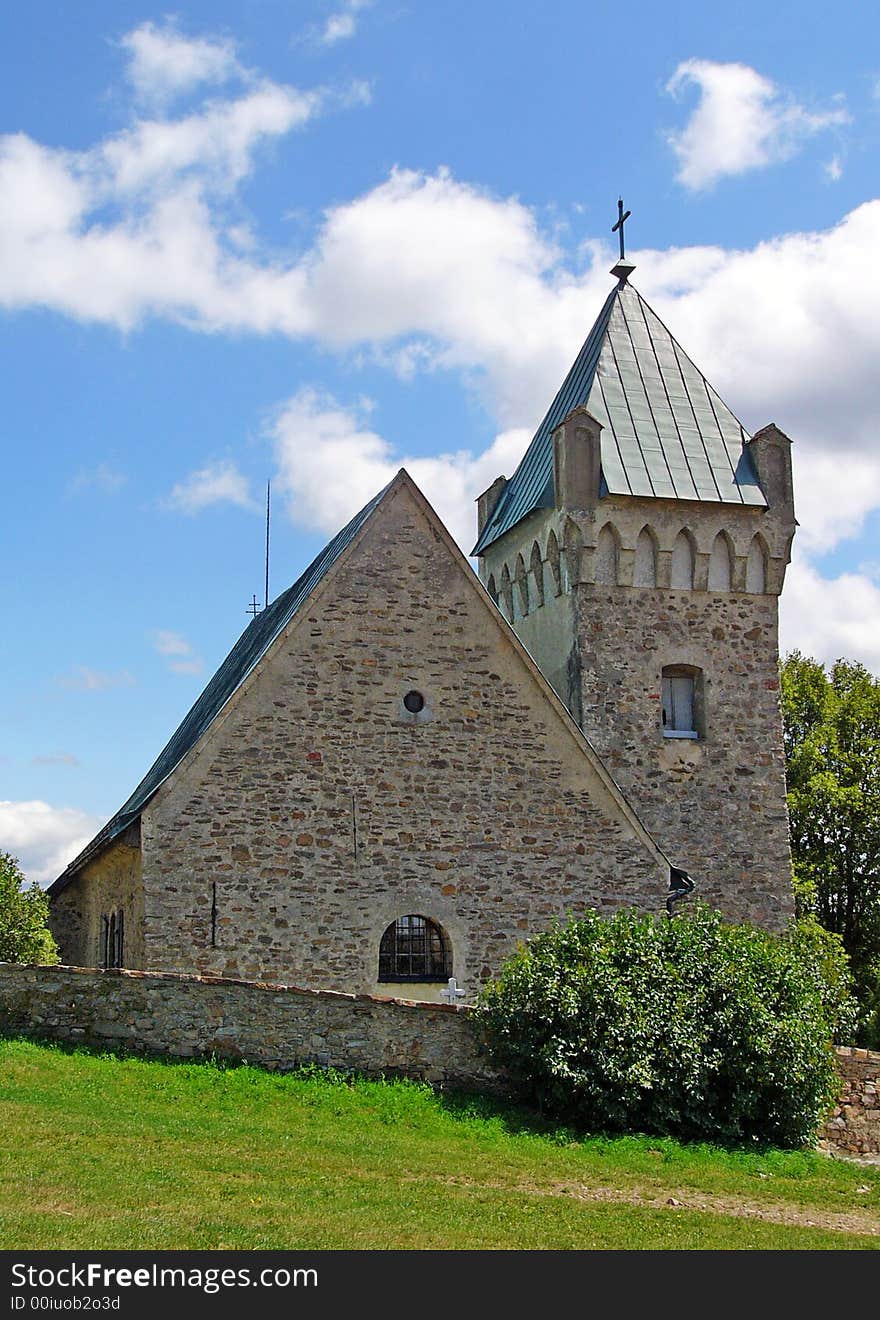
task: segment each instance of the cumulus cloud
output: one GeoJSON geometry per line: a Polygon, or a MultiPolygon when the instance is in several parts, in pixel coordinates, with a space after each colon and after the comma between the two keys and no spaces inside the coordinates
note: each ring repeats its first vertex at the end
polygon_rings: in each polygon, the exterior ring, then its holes
{"type": "Polygon", "coordinates": [[[327,106],[352,107],[369,101],[369,90],[362,82],[331,92],[326,89],[302,90],[253,75],[241,95],[207,101],[179,118],[139,118],[129,127],[79,152],[44,145],[22,133],[0,136],[0,306],[46,306],[83,320],[94,320],[129,329],[151,314],[205,327],[271,329],[289,274],[271,262],[249,263],[240,258],[241,246],[228,236],[242,227],[228,224],[228,202],[233,191],[252,170],[258,146],[303,127],[327,106]],[[240,296],[250,305],[242,320],[233,309],[240,296]]]}
{"type": "Polygon", "coordinates": [[[160,26],[152,22],[146,22],[122,37],[120,44],[129,57],[127,75],[137,94],[143,100],[165,102],[173,96],[189,91],[203,83],[216,84],[245,75],[238,61],[234,42],[228,38],[212,37],[187,38],[170,23],[160,26]]]}
{"type": "Polygon", "coordinates": [[[814,135],[830,127],[848,122],[850,116],[841,104],[819,111],[809,110],[781,91],[777,85],[747,65],[691,58],[679,64],[666,88],[676,98],[691,87],[699,88],[699,101],[683,130],[667,135],[679,162],[677,180],[693,191],[710,187],[723,177],[740,174],[789,159],[814,135]]]}
{"type": "Polygon", "coordinates": [[[317,91],[305,92],[266,81],[234,100],[209,104],[198,112],[175,121],[161,120],[140,121],[132,128],[109,139],[79,164],[91,183],[96,197],[102,193],[117,199],[146,189],[169,188],[188,175],[196,175],[201,186],[230,190],[250,172],[254,150],[262,140],[283,135],[306,124],[320,109],[324,94],[317,91]]]}
{"type": "Polygon", "coordinates": [[[802,552],[796,551],[787,573],[784,590],[780,600],[780,647],[783,652],[796,648],[809,655],[828,664],[841,657],[859,660],[875,674],[880,674],[880,587],[863,573],[845,573],[833,578],[825,578],[802,552]]]}
{"type": "Polygon", "coordinates": [[[328,17],[318,38],[320,44],[328,46],[335,45],[340,41],[349,39],[355,35],[357,28],[357,14],[370,4],[372,0],[347,0],[340,9],[328,17]]]}
{"type": "Polygon", "coordinates": [[[256,505],[250,494],[250,483],[231,460],[222,460],[210,464],[192,473],[180,483],[175,484],[164,503],[167,508],[192,515],[216,504],[229,503],[248,510],[254,509],[256,505]]]}
{"type": "MultiPolygon", "coordinates": [[[[37,307],[130,330],[149,318],[164,318],[203,332],[280,334],[388,367],[404,379],[422,371],[451,371],[479,393],[500,433],[484,452],[454,448],[430,458],[412,455],[360,406],[301,390],[278,410],[273,425],[281,484],[296,521],[333,532],[404,464],[466,546],[473,533],[468,501],[501,471],[509,474],[581,343],[608,290],[612,254],[605,241],[587,240],[576,267],[520,199],[498,196],[439,169],[434,175],[398,168],[374,187],[327,210],[306,250],[289,257],[267,251],[253,225],[243,228],[229,201],[258,161],[257,146],[297,129],[329,103],[324,93],[299,92],[250,75],[242,94],[201,104],[179,118],[142,121],[84,152],[68,152],[20,134],[0,138],[0,304],[10,309],[37,307]],[[336,477],[344,464],[347,491],[336,477]]],[[[879,200],[866,201],[827,230],[787,234],[742,250],[702,247],[635,252],[637,285],[751,431],[773,419],[794,439],[801,544],[813,557],[858,533],[868,512],[880,506],[880,405],[874,383],[880,350],[879,200]]],[[[845,115],[840,107],[811,113],[746,67],[690,61],[676,72],[677,86],[700,85],[701,105],[681,136],[681,168],[695,186],[715,169],[700,152],[722,118],[730,138],[714,138],[712,160],[727,173],[770,161],[845,115]]],[[[254,508],[247,480],[232,459],[207,464],[173,487],[169,506],[190,513],[224,502],[254,508]]],[[[80,670],[76,685],[95,690],[99,683],[80,670]]]]}
{"type": "Polygon", "coordinates": [[[58,685],[69,690],[95,692],[135,685],[135,679],[127,670],[114,673],[96,670],[85,666],[75,666],[72,673],[58,677],[57,681],[58,685]]]}
{"type": "Polygon", "coordinates": [[[274,440],[279,473],[277,488],[286,499],[291,517],[297,524],[331,533],[339,529],[391,479],[400,467],[406,467],[464,550],[469,551],[475,537],[474,500],[502,470],[511,475],[531,436],[524,428],[502,433],[479,455],[466,449],[430,457],[407,455],[365,424],[363,403],[359,409],[344,407],[331,397],[306,388],[290,398],[279,411],[269,430],[274,440]],[[345,482],[338,481],[339,472],[345,472],[345,482]]]}
{"type": "Polygon", "coordinates": [[[0,848],[17,858],[27,879],[45,886],[52,882],[92,839],[103,823],[100,818],[78,809],[69,807],[55,807],[41,800],[10,801],[0,799],[0,848]]]}
{"type": "Polygon", "coordinates": [[[199,675],[205,666],[202,660],[195,652],[191,643],[180,634],[170,630],[159,630],[153,636],[153,645],[157,653],[166,658],[168,669],[174,673],[186,675],[199,675]]]}

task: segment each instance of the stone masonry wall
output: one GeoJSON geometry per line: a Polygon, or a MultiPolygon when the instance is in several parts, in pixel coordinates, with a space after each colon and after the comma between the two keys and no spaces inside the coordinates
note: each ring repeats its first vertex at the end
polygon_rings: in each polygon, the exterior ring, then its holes
{"type": "MultiPolygon", "coordinates": [[[[662,910],[669,875],[661,856],[595,763],[578,731],[516,644],[507,627],[412,486],[402,484],[386,498],[346,560],[340,561],[196,748],[163,786],[142,816],[146,967],[295,983],[324,989],[388,993],[377,981],[379,942],[397,916],[415,912],[441,924],[452,943],[453,973],[470,996],[522,940],[570,912],[624,905],[662,910]],[[424,694],[425,709],[413,716],[402,699],[413,688],[424,694]]],[[[420,998],[439,995],[440,985],[403,990],[420,998]]]]}
{"type": "Polygon", "coordinates": [[[689,871],[698,884],[698,894],[733,918],[779,929],[794,915],[779,701],[775,596],[583,585],[579,590],[579,643],[584,728],[674,863],[689,871]],[[661,717],[661,673],[665,665],[691,666],[700,671],[696,686],[702,726],[698,740],[664,738],[661,717]],[[645,627],[644,614],[649,614],[653,626],[645,627]]]}
{"type": "Polygon", "coordinates": [[[59,967],[24,966],[0,963],[0,1034],[33,1034],[41,1038],[183,1058],[216,1056],[282,1070],[307,1062],[373,1075],[405,1075],[435,1083],[490,1090],[500,1087],[499,1075],[482,1055],[468,1021],[468,1010],[445,1004],[424,1004],[275,985],[181,975],[59,967]]]}
{"type": "Polygon", "coordinates": [[[880,1053],[856,1048],[839,1048],[837,1052],[843,1083],[839,1104],[825,1126],[823,1136],[827,1142],[841,1152],[853,1155],[880,1155],[880,1053]]]}
{"type": "Polygon", "coordinates": [[[548,676],[671,861],[692,873],[700,895],[732,917],[779,929],[794,915],[779,698],[777,608],[791,539],[787,513],[734,506],[605,496],[588,511],[544,510],[525,520],[486,551],[480,574],[491,587],[509,579],[514,584],[498,604],[548,676]],[[696,740],[664,737],[661,718],[661,675],[666,666],[686,666],[699,671],[696,682],[701,736],[696,740]],[[671,587],[673,545],[682,530],[691,538],[694,558],[694,588],[671,587]],[[718,535],[726,536],[731,556],[731,590],[708,590],[710,556],[718,535]],[[637,541],[646,526],[655,547],[655,586],[633,586],[637,541]],[[756,538],[765,550],[765,591],[745,591],[748,554],[756,538]],[[611,531],[617,552],[610,582],[608,562],[599,563],[597,547],[605,528],[611,531]]]}
{"type": "MultiPolygon", "coordinates": [[[[438,1084],[494,1092],[508,1091],[509,1083],[490,1063],[474,1033],[467,1008],[178,974],[0,964],[0,1035],[26,1034],[48,1039],[184,1058],[216,1056],[282,1070],[307,1062],[373,1075],[404,1075],[438,1084]]],[[[840,1104],[822,1131],[822,1139],[838,1153],[869,1155],[880,1151],[880,1053],[844,1048],[837,1051],[843,1083],[840,1104]]]]}
{"type": "Polygon", "coordinates": [[[141,966],[144,958],[143,935],[144,904],[140,844],[136,825],[110,845],[101,856],[85,864],[73,883],[52,900],[49,920],[50,928],[66,962],[86,966],[100,966],[103,960],[102,939],[102,917],[115,909],[124,912],[124,957],[126,965],[141,966]]]}

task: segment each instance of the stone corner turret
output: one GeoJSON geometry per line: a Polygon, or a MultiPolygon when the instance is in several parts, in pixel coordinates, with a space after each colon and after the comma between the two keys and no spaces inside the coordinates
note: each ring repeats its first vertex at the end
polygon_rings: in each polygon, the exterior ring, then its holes
{"type": "Polygon", "coordinates": [[[585,405],[579,405],[570,411],[553,433],[553,476],[556,508],[589,512],[595,510],[599,497],[601,469],[601,439],[602,425],[585,405]]]}

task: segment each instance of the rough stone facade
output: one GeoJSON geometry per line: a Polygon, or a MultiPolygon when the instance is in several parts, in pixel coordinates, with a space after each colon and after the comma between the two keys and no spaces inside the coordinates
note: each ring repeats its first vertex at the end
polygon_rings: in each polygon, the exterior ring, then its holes
{"type": "MultiPolygon", "coordinates": [[[[185,1058],[216,1056],[282,1070],[307,1062],[373,1075],[403,1075],[435,1084],[502,1093],[510,1089],[508,1079],[490,1063],[472,1026],[468,1008],[180,974],[0,964],[0,1034],[24,1033],[47,1039],[185,1058]]],[[[843,1082],[840,1103],[822,1131],[822,1141],[836,1153],[872,1156],[880,1151],[880,1053],[842,1048],[836,1052],[843,1082]]]]}
{"type": "Polygon", "coordinates": [[[880,1053],[857,1048],[839,1048],[837,1052],[843,1087],[838,1105],[825,1127],[823,1134],[825,1140],[835,1149],[850,1155],[872,1156],[880,1155],[880,1053]]]}
{"type": "MultiPolygon", "coordinates": [[[[332,990],[389,993],[377,980],[379,943],[387,926],[403,914],[418,913],[439,924],[452,946],[452,972],[470,995],[521,941],[569,913],[626,906],[663,910],[669,866],[539,671],[523,651],[433,512],[404,474],[258,666],[143,811],[139,824],[144,944],[126,950],[125,965],[284,982],[332,990]],[[416,715],[402,701],[413,688],[423,694],[426,706],[416,715]]],[[[56,901],[53,921],[66,962],[95,963],[96,918],[107,890],[134,877],[109,849],[89,864],[56,901]],[[80,929],[62,915],[77,906],[80,929]]],[[[417,985],[403,993],[437,999],[442,983],[417,985]]]]}
{"type": "MultiPolygon", "coordinates": [[[[699,894],[732,917],[779,929],[793,913],[779,692],[777,606],[795,528],[789,442],[774,426],[763,429],[749,446],[770,507],[600,495],[598,472],[599,427],[585,408],[575,409],[555,435],[557,508],[535,511],[487,549],[481,561],[481,579],[670,858],[695,878],[699,894]],[[664,668],[693,677],[697,737],[672,737],[662,728],[661,699],[664,668]]],[[[480,510],[484,521],[493,506],[488,499],[480,510]]]]}
{"type": "Polygon", "coordinates": [[[445,1004],[433,1004],[188,975],[58,967],[24,966],[0,963],[0,1034],[24,1033],[52,1040],[182,1058],[217,1057],[284,1071],[307,1062],[372,1075],[404,1075],[438,1084],[482,1090],[499,1090],[503,1080],[487,1061],[468,1022],[468,1010],[445,1004]]]}
{"type": "Polygon", "coordinates": [[[52,900],[50,925],[58,947],[76,955],[76,961],[85,966],[102,966],[104,955],[102,945],[103,922],[114,911],[124,912],[126,960],[134,966],[144,965],[144,899],[139,829],[136,824],[110,845],[101,856],[84,864],[77,885],[64,890],[52,900]]]}

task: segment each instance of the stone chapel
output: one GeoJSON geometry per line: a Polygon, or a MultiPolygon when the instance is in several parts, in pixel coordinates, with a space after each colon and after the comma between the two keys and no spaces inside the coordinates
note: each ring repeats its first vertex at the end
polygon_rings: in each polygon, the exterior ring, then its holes
{"type": "Polygon", "coordinates": [[[256,615],[129,799],[51,887],[51,924],[65,964],[188,972],[433,1001],[453,975],[469,999],[521,941],[570,914],[629,906],[663,913],[672,875],[687,871],[701,896],[731,916],[779,930],[793,914],[779,698],[777,608],[795,527],[789,439],[773,424],[751,437],[630,282],[633,266],[622,258],[611,271],[616,282],[514,475],[497,479],[478,501],[477,575],[405,470],[367,504],[287,590],[256,615]]]}

